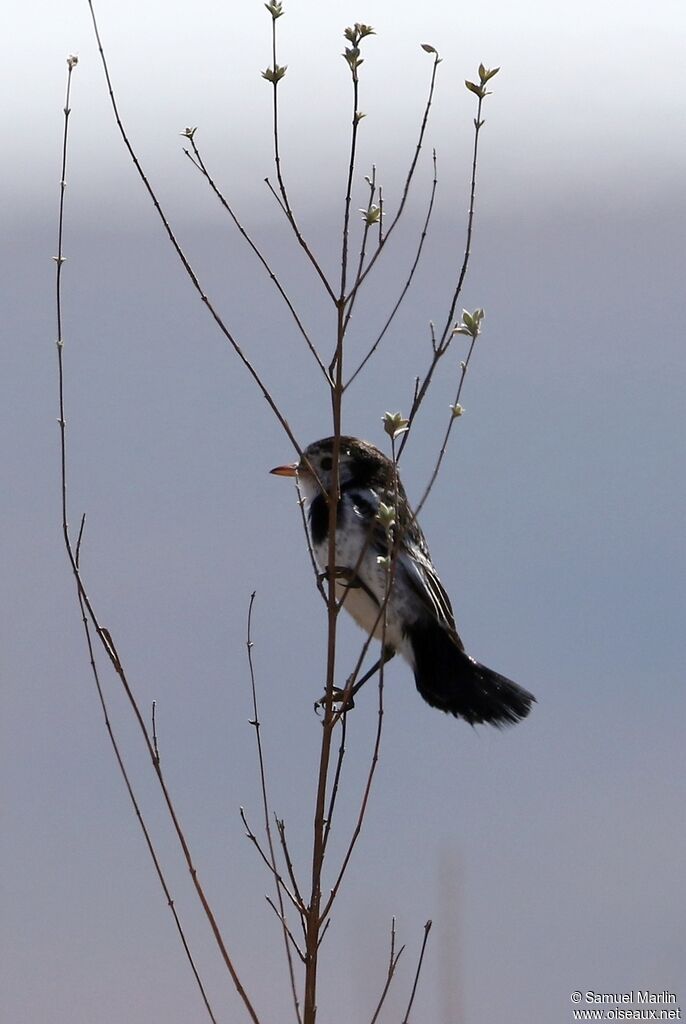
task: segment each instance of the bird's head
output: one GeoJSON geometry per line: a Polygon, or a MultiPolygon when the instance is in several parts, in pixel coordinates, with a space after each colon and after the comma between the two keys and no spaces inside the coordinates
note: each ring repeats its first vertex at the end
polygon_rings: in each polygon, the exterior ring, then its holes
{"type": "MultiPolygon", "coordinates": [[[[392,463],[380,450],[367,442],[348,436],[341,436],[339,450],[339,489],[351,484],[361,488],[376,486],[384,488],[390,485],[392,478],[392,463]]],[[[297,476],[299,484],[306,498],[310,500],[318,494],[330,492],[334,465],[334,438],[330,437],[314,442],[305,449],[299,462],[274,468],[271,473],[282,476],[297,476]]]]}

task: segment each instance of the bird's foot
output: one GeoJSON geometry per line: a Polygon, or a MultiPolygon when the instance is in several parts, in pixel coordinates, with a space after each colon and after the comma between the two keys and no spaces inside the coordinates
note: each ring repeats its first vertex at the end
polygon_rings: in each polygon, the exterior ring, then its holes
{"type": "MultiPolygon", "coordinates": [[[[345,688],[333,687],[331,695],[331,701],[332,709],[344,713],[353,709],[355,705],[353,696],[351,690],[345,686],[345,688]],[[335,708],[333,706],[339,704],[342,706],[335,708]]],[[[327,693],[324,696],[315,702],[314,707],[316,713],[326,708],[327,702],[327,693]]]]}
{"type": "MultiPolygon", "coordinates": [[[[362,582],[356,572],[348,567],[336,566],[333,571],[333,576],[335,580],[342,582],[349,588],[358,588],[362,586],[362,582]]],[[[319,574],[318,579],[320,583],[328,581],[330,577],[329,569],[327,569],[319,574]]]]}

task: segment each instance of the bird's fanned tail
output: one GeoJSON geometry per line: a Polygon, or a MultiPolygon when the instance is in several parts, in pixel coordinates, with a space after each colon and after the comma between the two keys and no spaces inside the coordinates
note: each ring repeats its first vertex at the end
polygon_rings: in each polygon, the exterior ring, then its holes
{"type": "Polygon", "coordinates": [[[429,621],[421,621],[413,624],[408,631],[415,659],[415,682],[420,695],[432,706],[465,720],[471,724],[489,723],[499,728],[515,723],[527,716],[536,697],[517,684],[470,658],[448,631],[437,623],[429,621]]]}

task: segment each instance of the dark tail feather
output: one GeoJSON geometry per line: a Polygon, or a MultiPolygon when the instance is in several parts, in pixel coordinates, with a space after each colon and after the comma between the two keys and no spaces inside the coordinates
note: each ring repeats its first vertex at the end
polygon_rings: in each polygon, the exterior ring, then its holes
{"type": "Polygon", "coordinates": [[[437,623],[424,624],[416,623],[409,632],[415,658],[415,682],[420,695],[432,706],[465,720],[471,724],[488,723],[500,728],[517,722],[527,716],[535,699],[533,695],[515,683],[472,659],[458,645],[447,631],[437,623]]]}

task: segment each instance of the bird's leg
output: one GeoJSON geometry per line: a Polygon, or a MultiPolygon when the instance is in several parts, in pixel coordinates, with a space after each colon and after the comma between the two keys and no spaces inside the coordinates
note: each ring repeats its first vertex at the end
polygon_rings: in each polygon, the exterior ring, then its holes
{"type": "MultiPolygon", "coordinates": [[[[381,656],[368,672],[351,687],[349,679],[344,688],[334,687],[333,692],[333,701],[342,705],[340,710],[344,712],[351,710],[354,706],[354,698],[364,684],[376,674],[380,669],[384,665],[393,658],[395,654],[395,649],[388,647],[384,647],[381,656]]],[[[315,709],[324,705],[325,698],[323,698],[315,704],[315,709]]]]}

